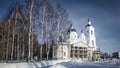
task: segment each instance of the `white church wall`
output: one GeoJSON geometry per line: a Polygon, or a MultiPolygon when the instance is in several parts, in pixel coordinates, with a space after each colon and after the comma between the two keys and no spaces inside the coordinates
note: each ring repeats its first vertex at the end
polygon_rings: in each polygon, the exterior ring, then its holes
{"type": "Polygon", "coordinates": [[[54,49],[53,53],[54,51],[53,55],[53,59],[68,59],[69,55],[68,54],[68,45],[66,44],[57,44],[59,45],[55,45],[52,47],[54,48],[53,51],[54,49]]]}

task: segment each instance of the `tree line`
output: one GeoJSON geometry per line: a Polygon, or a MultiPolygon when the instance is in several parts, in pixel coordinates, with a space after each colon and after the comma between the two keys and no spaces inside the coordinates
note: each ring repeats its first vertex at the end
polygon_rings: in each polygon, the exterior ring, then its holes
{"type": "Polygon", "coordinates": [[[55,43],[57,45],[60,40],[61,35],[62,36],[65,38],[63,38],[65,41],[67,32],[66,32],[69,27],[69,23],[70,23],[67,10],[59,4],[59,3],[54,6],[52,5],[50,1],[46,0],[24,0],[26,1],[22,4],[21,4],[18,2],[17,2],[9,7],[7,13],[1,18],[0,23],[0,61],[11,61],[15,60],[20,61],[26,60],[24,61],[41,60],[47,59],[45,60],[47,60],[51,58],[52,56],[52,47],[55,43]]]}

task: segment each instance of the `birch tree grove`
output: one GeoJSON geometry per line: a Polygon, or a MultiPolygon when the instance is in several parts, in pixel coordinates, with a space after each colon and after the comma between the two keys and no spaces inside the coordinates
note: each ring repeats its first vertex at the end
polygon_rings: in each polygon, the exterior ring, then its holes
{"type": "Polygon", "coordinates": [[[50,1],[46,0],[26,0],[23,5],[18,2],[12,5],[12,8],[11,5],[8,11],[0,21],[0,61],[14,61],[12,60],[22,61],[45,60],[49,60],[49,58],[52,58],[52,46],[56,44],[60,41],[60,37],[66,37],[64,36],[66,33],[66,29],[69,24],[68,14],[66,9],[64,8],[59,4],[58,4],[55,6],[52,5],[50,1]],[[4,51],[6,52],[3,52],[4,51]]]}

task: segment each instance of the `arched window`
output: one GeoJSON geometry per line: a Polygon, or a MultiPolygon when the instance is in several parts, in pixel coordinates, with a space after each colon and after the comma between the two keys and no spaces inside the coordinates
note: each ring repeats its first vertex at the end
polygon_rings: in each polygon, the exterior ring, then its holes
{"type": "Polygon", "coordinates": [[[74,35],[74,38],[76,38],[76,35],[74,35]]]}
{"type": "Polygon", "coordinates": [[[64,52],[64,56],[66,56],[66,52],[64,52]]]}
{"type": "Polygon", "coordinates": [[[89,33],[89,31],[86,32],[89,33]]]}
{"type": "Polygon", "coordinates": [[[93,35],[93,31],[91,29],[91,35],[93,35]]]}
{"type": "Polygon", "coordinates": [[[94,45],[94,41],[92,39],[92,45],[94,45]]]}

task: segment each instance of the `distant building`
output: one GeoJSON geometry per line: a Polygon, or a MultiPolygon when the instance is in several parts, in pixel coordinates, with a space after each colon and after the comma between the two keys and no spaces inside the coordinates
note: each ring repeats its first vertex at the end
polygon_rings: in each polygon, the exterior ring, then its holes
{"type": "Polygon", "coordinates": [[[93,60],[98,60],[100,58],[99,53],[99,51],[97,51],[96,42],[95,32],[94,29],[95,29],[92,25],[90,20],[88,18],[88,23],[85,27],[85,28],[84,32],[82,29],[80,34],[78,37],[78,34],[76,30],[77,29],[73,29],[75,28],[71,25],[71,28],[68,30],[67,35],[68,33],[66,42],[63,42],[59,44],[54,45],[53,48],[53,59],[63,59],[78,58],[87,58],[93,60]]]}
{"type": "Polygon", "coordinates": [[[120,59],[120,52],[116,52],[111,55],[113,55],[113,59],[114,58],[120,59]]]}

